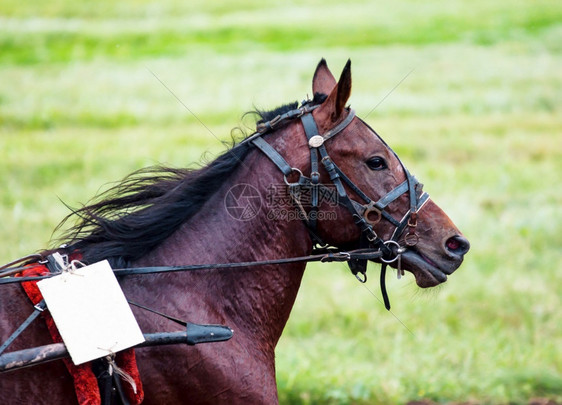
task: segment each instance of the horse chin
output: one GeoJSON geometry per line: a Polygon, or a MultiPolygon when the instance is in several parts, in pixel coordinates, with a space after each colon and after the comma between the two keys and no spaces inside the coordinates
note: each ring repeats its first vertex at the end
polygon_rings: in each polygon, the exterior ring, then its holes
{"type": "Polygon", "coordinates": [[[417,285],[422,288],[427,288],[436,286],[447,281],[447,275],[451,273],[443,271],[443,269],[439,268],[437,264],[422,254],[412,250],[408,250],[402,254],[402,267],[414,275],[417,285]]]}

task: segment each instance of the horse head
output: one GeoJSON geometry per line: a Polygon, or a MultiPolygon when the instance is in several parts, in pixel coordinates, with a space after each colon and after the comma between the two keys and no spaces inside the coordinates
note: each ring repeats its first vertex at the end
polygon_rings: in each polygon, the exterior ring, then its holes
{"type": "MultiPolygon", "coordinates": [[[[290,189],[305,183],[301,178],[307,179],[308,190],[317,195],[306,208],[299,200],[299,194],[291,193],[301,210],[314,241],[346,249],[373,246],[383,251],[383,257],[374,261],[382,261],[401,271],[406,270],[414,274],[418,286],[426,288],[440,284],[459,267],[471,245],[445,213],[422,189],[423,185],[409,172],[396,154],[369,125],[354,115],[353,109],[346,107],[351,91],[351,75],[350,62],[344,67],[339,82],[335,79],[324,60],[318,64],[313,80],[314,100],[309,108],[305,103],[300,124],[293,124],[291,147],[287,147],[287,142],[274,141],[275,146],[292,155],[291,172],[284,178],[290,189]],[[290,180],[296,173],[301,179],[290,180]]],[[[354,273],[365,272],[366,263],[358,262],[351,266],[354,273]]]]}

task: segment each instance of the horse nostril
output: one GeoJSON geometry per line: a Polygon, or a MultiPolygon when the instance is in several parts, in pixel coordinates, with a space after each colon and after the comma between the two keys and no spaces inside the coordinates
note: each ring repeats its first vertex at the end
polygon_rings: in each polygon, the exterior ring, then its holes
{"type": "Polygon", "coordinates": [[[456,255],[461,256],[465,255],[470,249],[470,245],[469,241],[465,238],[461,236],[457,235],[452,237],[447,240],[445,244],[448,251],[456,255]]]}

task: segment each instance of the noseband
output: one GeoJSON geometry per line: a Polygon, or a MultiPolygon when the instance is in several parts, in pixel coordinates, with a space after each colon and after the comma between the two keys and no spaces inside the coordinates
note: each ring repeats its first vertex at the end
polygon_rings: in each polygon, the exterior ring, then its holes
{"type": "MultiPolygon", "coordinates": [[[[337,125],[321,135],[311,112],[321,105],[310,105],[311,101],[304,101],[300,108],[292,110],[269,121],[258,124],[257,132],[246,140],[262,151],[282,172],[290,195],[298,209],[317,250],[329,246],[316,234],[320,192],[328,190],[326,186],[320,183],[319,159],[330,178],[337,192],[337,204],[345,207],[352,215],[354,221],[361,231],[360,247],[377,251],[382,253],[381,260],[382,264],[380,277],[381,289],[386,309],[391,309],[385,284],[386,265],[397,261],[398,279],[403,273],[400,264],[401,255],[409,247],[415,246],[419,240],[416,230],[418,212],[429,199],[429,195],[421,190],[423,185],[412,176],[395,153],[388,146],[375,131],[362,121],[393,153],[398,160],[405,174],[406,180],[375,202],[365,194],[331,159],[325,146],[326,141],[342,132],[355,118],[355,111],[349,108],[347,117],[337,125]],[[299,169],[291,166],[263,137],[288,121],[300,117],[308,141],[311,170],[310,177],[305,176],[299,169]],[[387,212],[387,207],[405,193],[409,195],[409,209],[401,220],[397,220],[387,212]],[[390,239],[386,241],[379,237],[373,228],[383,218],[396,227],[390,239]],[[310,190],[311,206],[307,215],[300,201],[302,190],[310,190]],[[348,195],[344,183],[365,203],[356,202],[348,195]],[[295,174],[299,177],[294,183],[287,179],[295,174]],[[401,238],[406,246],[402,246],[399,242],[401,238]],[[407,227],[409,231],[402,237],[407,227]]],[[[366,282],[366,274],[367,260],[357,259],[348,262],[352,272],[360,282],[366,282]]],[[[330,192],[324,192],[322,196],[330,196],[330,192]]]]}

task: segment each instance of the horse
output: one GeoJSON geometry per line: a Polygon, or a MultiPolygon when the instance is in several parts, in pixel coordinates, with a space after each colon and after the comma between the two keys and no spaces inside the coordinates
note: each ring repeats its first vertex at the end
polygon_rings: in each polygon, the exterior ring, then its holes
{"type": "MultiPolygon", "coordinates": [[[[84,264],[107,259],[113,267],[130,269],[149,266],[181,266],[209,263],[263,262],[258,266],[125,276],[118,279],[126,298],[166,314],[196,322],[230,325],[234,330],[234,337],[226,342],[193,346],[175,345],[135,349],[144,389],[144,404],[195,403],[199,404],[244,403],[274,404],[278,402],[275,368],[275,349],[297,295],[306,264],[300,261],[276,264],[267,260],[310,256],[318,247],[335,246],[342,252],[369,248],[380,254],[371,260],[411,273],[419,287],[426,288],[441,284],[461,265],[470,243],[436,204],[382,138],[347,106],[351,91],[351,62],[346,63],[337,81],[322,58],[312,78],[313,99],[300,106],[294,102],[269,111],[258,111],[257,131],[232,146],[210,163],[195,169],[149,168],[133,173],[94,202],[74,211],[77,222],[68,232],[66,246],[55,250],[62,252],[78,252],[84,264]]],[[[0,375],[1,403],[76,404],[73,382],[61,361],[56,361],[0,375]]],[[[0,286],[0,344],[26,317],[33,306],[18,284],[0,286]]],[[[35,321],[12,345],[14,350],[52,343],[44,322],[35,321]]],[[[165,318],[135,307],[131,308],[144,333],[175,329],[173,323],[165,318]]],[[[358,278],[364,277],[365,260],[356,259],[349,265],[358,278]]]]}

